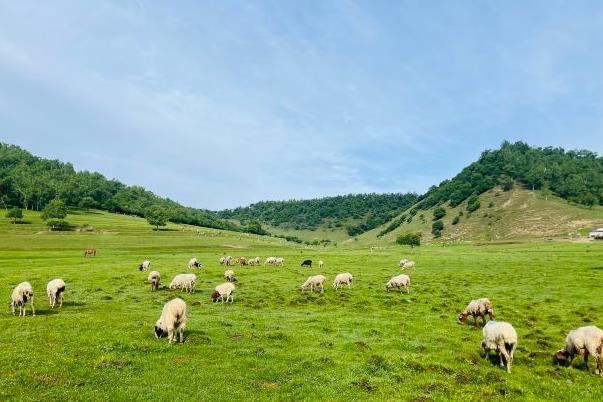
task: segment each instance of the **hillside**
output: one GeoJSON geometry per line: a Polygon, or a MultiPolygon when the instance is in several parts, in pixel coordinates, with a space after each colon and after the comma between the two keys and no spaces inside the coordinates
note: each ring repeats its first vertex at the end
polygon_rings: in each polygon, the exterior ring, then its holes
{"type": "Polygon", "coordinates": [[[603,207],[599,206],[586,207],[543,192],[539,190],[531,191],[517,185],[507,192],[498,186],[479,195],[479,208],[472,212],[467,211],[468,199],[453,207],[449,202],[439,205],[447,213],[441,220],[443,224],[440,238],[434,238],[432,231],[435,207],[418,211],[411,219],[409,211],[402,215],[406,218],[403,223],[392,231],[379,236],[390,223],[384,225],[359,237],[363,243],[383,243],[393,242],[399,233],[420,232],[424,241],[483,241],[541,239],[557,238],[572,239],[584,238],[588,231],[595,227],[603,226],[603,207]],[[452,223],[458,216],[458,223],[452,223]]]}

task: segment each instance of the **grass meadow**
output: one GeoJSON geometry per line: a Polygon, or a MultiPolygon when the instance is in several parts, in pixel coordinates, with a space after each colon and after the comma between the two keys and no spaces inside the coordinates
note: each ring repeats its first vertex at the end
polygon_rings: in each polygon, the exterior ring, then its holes
{"type": "Polygon", "coordinates": [[[26,223],[14,225],[0,219],[0,294],[6,306],[0,317],[0,400],[457,400],[603,400],[603,378],[595,375],[593,359],[588,373],[581,358],[574,361],[575,368],[553,366],[552,353],[562,346],[567,331],[588,324],[603,327],[603,242],[577,243],[550,242],[544,243],[448,246],[428,245],[413,249],[393,245],[372,251],[363,246],[306,248],[273,239],[172,225],[166,231],[153,232],[143,219],[97,212],[70,214],[67,220],[85,230],[62,233],[47,233],[36,213],[26,213],[26,223]],[[480,355],[481,329],[456,324],[456,316],[472,298],[489,297],[494,303],[497,319],[512,322],[520,335],[512,373],[508,375],[497,363],[497,358],[484,359],[480,355]],[[217,261],[224,254],[251,257],[284,256],[285,267],[235,267],[238,285],[234,304],[212,304],[209,299],[213,287],[222,282],[224,269],[217,261]],[[189,317],[184,344],[171,345],[153,337],[153,327],[166,301],[180,296],[188,303],[189,317]],[[186,262],[194,255],[206,265],[197,273],[197,292],[192,295],[164,289],[152,293],[146,279],[148,273],[137,271],[138,264],[147,257],[161,274],[164,287],[175,274],[187,272],[186,262]],[[13,286],[27,279],[35,289],[37,316],[15,317],[6,309],[13,286]],[[396,264],[403,256],[417,261],[417,268],[409,272],[413,282],[411,294],[384,291],[384,283],[400,271],[396,264]],[[51,311],[45,298],[46,283],[53,278],[63,278],[67,284],[64,308],[51,311]],[[299,286],[309,274],[326,274],[329,284],[324,293],[300,293],[299,286]],[[329,286],[335,274],[347,271],[354,275],[354,288],[335,291],[329,286]],[[325,260],[324,270],[300,268],[300,261],[306,258],[325,260]],[[95,258],[83,258],[83,251],[90,246],[99,250],[95,258]]]}

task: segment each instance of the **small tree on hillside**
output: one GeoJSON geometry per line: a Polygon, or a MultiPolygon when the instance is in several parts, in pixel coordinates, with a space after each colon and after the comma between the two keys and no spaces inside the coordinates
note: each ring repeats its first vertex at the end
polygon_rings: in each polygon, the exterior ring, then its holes
{"type": "Polygon", "coordinates": [[[159,230],[159,226],[165,226],[169,219],[169,215],[167,210],[158,206],[153,206],[148,208],[145,212],[145,217],[147,221],[150,225],[155,226],[155,230],[159,230]]]}
{"type": "Polygon", "coordinates": [[[405,233],[398,235],[398,236],[396,240],[397,244],[404,245],[410,245],[412,249],[415,246],[420,246],[421,242],[421,234],[419,233],[405,233]]]}
{"type": "Polygon", "coordinates": [[[79,203],[79,207],[84,209],[87,210],[91,209],[96,207],[96,202],[93,198],[89,196],[84,196],[79,203]]]}
{"type": "Polygon", "coordinates": [[[480,201],[479,197],[475,194],[471,195],[473,196],[470,196],[467,202],[467,209],[469,212],[473,212],[480,208],[480,201]]]}
{"type": "Polygon", "coordinates": [[[439,238],[441,235],[441,231],[443,230],[444,226],[443,222],[440,220],[436,220],[438,221],[433,222],[432,227],[432,231],[431,231],[435,238],[439,238]]]}
{"type": "Polygon", "coordinates": [[[56,219],[60,220],[64,219],[67,215],[68,211],[66,206],[64,202],[58,199],[54,199],[47,204],[43,211],[41,216],[43,220],[56,219]]]}
{"type": "Polygon", "coordinates": [[[21,208],[17,207],[13,207],[7,211],[6,216],[7,218],[12,219],[12,223],[16,225],[17,221],[23,218],[23,212],[21,208]]]}
{"type": "Polygon", "coordinates": [[[433,219],[434,221],[438,220],[442,218],[446,215],[446,211],[445,208],[441,207],[437,207],[439,208],[435,208],[433,212],[433,219]]]}

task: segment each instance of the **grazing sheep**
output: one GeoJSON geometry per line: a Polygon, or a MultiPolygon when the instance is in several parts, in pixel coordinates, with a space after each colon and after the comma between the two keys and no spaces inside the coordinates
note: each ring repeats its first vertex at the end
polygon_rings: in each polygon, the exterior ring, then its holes
{"type": "Polygon", "coordinates": [[[230,282],[226,282],[215,287],[215,289],[211,296],[212,302],[216,302],[220,298],[223,304],[224,302],[225,297],[227,303],[230,299],[231,304],[234,300],[234,295],[235,285],[230,282]]]}
{"type": "Polygon", "coordinates": [[[224,273],[224,275],[225,279],[229,282],[236,282],[235,274],[233,270],[226,270],[224,273]]]}
{"type": "Polygon", "coordinates": [[[169,285],[169,289],[181,289],[186,292],[195,293],[196,278],[196,274],[177,274],[169,285]]]}
{"type": "Polygon", "coordinates": [[[47,285],[47,296],[52,309],[54,308],[58,299],[59,301],[59,307],[62,307],[63,302],[63,298],[64,292],[66,288],[65,282],[61,279],[52,279],[47,285]]]}
{"type": "Polygon", "coordinates": [[[158,321],[156,322],[154,331],[157,339],[163,337],[167,334],[169,344],[177,340],[176,331],[179,331],[179,342],[182,343],[184,341],[183,332],[185,328],[187,320],[187,307],[185,302],[181,298],[177,298],[170,301],[165,304],[160,317],[158,321]]]}
{"type": "Polygon", "coordinates": [[[189,260],[188,264],[188,268],[191,269],[194,267],[195,268],[200,268],[203,266],[201,262],[196,258],[193,258],[189,260]]]}
{"type": "Polygon", "coordinates": [[[343,273],[338,274],[335,278],[332,287],[337,290],[340,286],[347,284],[349,289],[350,287],[351,289],[353,279],[352,275],[349,272],[343,273]]]}
{"type": "Polygon", "coordinates": [[[264,263],[264,266],[269,265],[274,265],[276,261],[276,257],[267,257],[264,263]]]}
{"type": "Polygon", "coordinates": [[[518,339],[516,331],[510,323],[499,321],[488,321],[482,330],[484,338],[481,344],[481,346],[487,358],[487,356],[490,351],[495,351],[499,353],[501,367],[507,366],[505,367],[510,374],[513,361],[513,355],[516,348],[518,339]]]}
{"type": "Polygon", "coordinates": [[[223,265],[225,262],[226,261],[226,257],[224,256],[220,258],[219,261],[220,265],[223,265]]]}
{"type": "Polygon", "coordinates": [[[469,315],[473,316],[473,325],[477,328],[477,318],[481,317],[485,325],[486,321],[486,315],[489,315],[490,320],[494,320],[493,310],[493,306],[491,302],[488,298],[481,298],[476,300],[472,300],[462,312],[458,315],[458,319],[459,323],[465,323],[469,315]]]}
{"type": "Polygon", "coordinates": [[[146,260],[139,265],[139,270],[141,271],[145,271],[149,269],[152,261],[146,260]]]}
{"type": "Polygon", "coordinates": [[[416,264],[414,261],[407,260],[402,266],[401,268],[403,269],[408,268],[414,268],[416,264]]]}
{"type": "Polygon", "coordinates": [[[260,257],[258,256],[253,259],[255,264],[256,265],[260,265],[261,261],[260,257]]]}
{"type": "Polygon", "coordinates": [[[255,264],[255,260],[254,258],[252,259],[248,259],[246,260],[247,264],[247,265],[252,266],[257,265],[255,264]]]}
{"type": "Polygon", "coordinates": [[[247,259],[244,257],[239,257],[234,261],[238,264],[242,266],[244,266],[248,265],[247,259]]]}
{"type": "Polygon", "coordinates": [[[406,259],[401,259],[399,263],[399,267],[402,268],[404,267],[404,263],[405,264],[410,260],[406,259]]]}
{"type": "Polygon", "coordinates": [[[226,266],[230,266],[233,265],[232,258],[232,256],[228,255],[230,256],[226,256],[224,262],[226,266]]]}
{"type": "Polygon", "coordinates": [[[320,287],[322,293],[323,291],[324,293],[324,283],[326,279],[326,277],[322,275],[317,275],[313,276],[310,276],[301,286],[300,288],[303,292],[306,288],[310,287],[311,291],[314,291],[315,286],[316,287],[320,287]]]}
{"type": "Polygon", "coordinates": [[[410,293],[410,286],[411,282],[409,276],[404,274],[400,274],[402,275],[395,276],[390,279],[387,283],[386,286],[386,290],[389,291],[389,290],[394,288],[398,288],[401,293],[403,287],[405,289],[407,293],[410,293]]]}
{"type": "Polygon", "coordinates": [[[565,341],[565,348],[557,351],[554,356],[555,362],[559,364],[567,363],[570,367],[572,362],[576,354],[583,354],[586,367],[588,372],[588,359],[589,355],[593,355],[595,359],[596,365],[595,373],[603,376],[603,330],[595,326],[586,326],[575,329],[568,334],[565,341]]]}
{"type": "Polygon", "coordinates": [[[321,260],[319,260],[318,265],[319,263],[319,268],[323,268],[324,266],[324,262],[321,260]]]}
{"type": "Polygon", "coordinates": [[[31,300],[32,316],[35,316],[34,295],[33,288],[29,282],[22,282],[15,287],[12,293],[11,298],[11,302],[8,306],[12,308],[12,314],[15,315],[15,307],[19,307],[19,316],[26,316],[26,303],[31,300]]]}
{"type": "Polygon", "coordinates": [[[311,259],[307,259],[305,260],[301,263],[301,267],[311,267],[312,265],[312,261],[311,259]]]}
{"type": "Polygon", "coordinates": [[[284,258],[280,257],[277,257],[275,260],[274,265],[279,266],[283,266],[284,264],[284,258]]]}
{"type": "Polygon", "coordinates": [[[151,290],[154,291],[158,290],[159,288],[160,281],[161,277],[159,272],[157,271],[151,271],[148,276],[148,281],[151,285],[151,290]]]}

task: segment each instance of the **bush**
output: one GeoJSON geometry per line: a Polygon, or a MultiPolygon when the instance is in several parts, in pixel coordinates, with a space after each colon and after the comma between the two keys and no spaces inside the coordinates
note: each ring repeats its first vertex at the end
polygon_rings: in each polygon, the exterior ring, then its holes
{"type": "Polygon", "coordinates": [[[453,225],[455,225],[459,223],[460,219],[460,218],[461,217],[457,216],[453,219],[452,224],[453,225]]]}
{"type": "Polygon", "coordinates": [[[402,245],[410,245],[412,249],[415,246],[420,246],[421,240],[421,234],[419,233],[404,233],[397,236],[396,243],[402,245]]]}
{"type": "Polygon", "coordinates": [[[150,206],[145,212],[145,217],[147,221],[150,225],[155,226],[155,230],[158,230],[160,226],[165,226],[170,217],[168,211],[162,207],[156,206],[150,206]]]}
{"type": "Polygon", "coordinates": [[[437,207],[439,208],[435,208],[433,212],[433,220],[436,221],[442,218],[446,215],[446,210],[442,207],[437,207]]]}
{"type": "Polygon", "coordinates": [[[480,201],[478,196],[474,194],[470,197],[469,198],[467,204],[467,211],[472,212],[473,212],[480,208],[480,201]]]}
{"type": "Polygon", "coordinates": [[[68,210],[64,202],[58,199],[54,199],[47,204],[43,211],[41,216],[43,220],[50,220],[48,219],[60,220],[64,219],[67,215],[68,210]]]}
{"type": "Polygon", "coordinates": [[[50,219],[46,221],[46,225],[50,228],[51,231],[66,231],[71,229],[71,228],[70,224],[66,221],[61,219],[50,219]]]}
{"type": "Polygon", "coordinates": [[[6,214],[6,218],[12,219],[14,225],[18,220],[19,220],[23,218],[23,213],[22,209],[17,207],[12,207],[14,208],[9,209],[6,214]]]}
{"type": "Polygon", "coordinates": [[[503,176],[505,177],[501,178],[501,186],[504,192],[509,191],[513,188],[514,184],[514,181],[510,178],[507,176],[503,176]]]}
{"type": "Polygon", "coordinates": [[[439,237],[440,234],[441,236],[441,231],[443,230],[444,226],[443,222],[440,220],[436,220],[438,221],[433,222],[432,227],[432,234],[436,235],[436,233],[439,234],[435,237],[439,237]]]}

